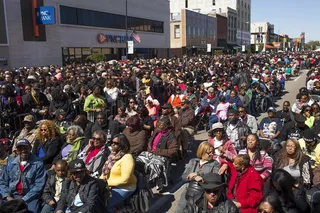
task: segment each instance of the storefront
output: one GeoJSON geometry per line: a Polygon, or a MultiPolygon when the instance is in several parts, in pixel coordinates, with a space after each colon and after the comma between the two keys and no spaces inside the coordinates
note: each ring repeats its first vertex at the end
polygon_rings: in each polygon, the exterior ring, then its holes
{"type": "MultiPolygon", "coordinates": [[[[126,55],[126,45],[127,41],[134,41],[134,53],[128,55],[128,58],[137,58],[168,57],[168,50],[170,46],[170,36],[169,19],[170,15],[169,2],[145,2],[144,0],[128,1],[128,25],[126,33],[125,24],[124,1],[112,1],[112,7],[110,7],[111,0],[96,0],[95,4],[87,0],[68,1],[66,5],[60,5],[61,1],[57,0],[50,0],[50,6],[54,6],[55,10],[55,23],[50,25],[39,25],[39,36],[34,36],[34,28],[32,21],[31,13],[26,13],[20,8],[26,8],[32,1],[11,0],[7,2],[7,10],[11,10],[8,19],[12,21],[8,23],[9,31],[9,38],[14,41],[9,47],[9,63],[11,67],[28,66],[38,66],[49,64],[63,65],[71,61],[84,62],[89,55],[96,53],[101,53],[105,55],[108,61],[114,59],[118,60],[126,55]],[[21,12],[23,17],[22,19],[13,21],[15,17],[14,14],[21,12]],[[140,42],[136,41],[131,36],[134,31],[140,38],[140,42]],[[21,27],[22,22],[22,33],[17,33],[21,27]]],[[[43,0],[36,0],[39,6],[48,6],[43,4],[43,0]]]]}

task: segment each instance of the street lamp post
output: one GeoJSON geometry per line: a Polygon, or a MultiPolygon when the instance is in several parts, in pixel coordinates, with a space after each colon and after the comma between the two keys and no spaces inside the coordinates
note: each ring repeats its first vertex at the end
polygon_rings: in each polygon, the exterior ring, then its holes
{"type": "Polygon", "coordinates": [[[128,10],[127,12],[128,7],[127,2],[128,4],[127,0],[125,0],[125,22],[126,38],[126,59],[128,59],[128,39],[129,41],[128,36],[128,13],[127,15],[128,10]]]}

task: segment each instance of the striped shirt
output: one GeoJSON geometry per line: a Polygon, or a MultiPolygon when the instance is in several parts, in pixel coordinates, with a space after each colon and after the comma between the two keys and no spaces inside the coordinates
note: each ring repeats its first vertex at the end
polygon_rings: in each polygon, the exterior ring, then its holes
{"type": "MultiPolygon", "coordinates": [[[[261,150],[260,153],[261,157],[260,160],[256,160],[253,164],[253,159],[250,160],[250,163],[261,176],[262,174],[265,178],[266,179],[269,177],[272,171],[273,159],[263,150],[261,150]]],[[[241,149],[238,154],[248,154],[248,150],[246,149],[241,149]]]]}

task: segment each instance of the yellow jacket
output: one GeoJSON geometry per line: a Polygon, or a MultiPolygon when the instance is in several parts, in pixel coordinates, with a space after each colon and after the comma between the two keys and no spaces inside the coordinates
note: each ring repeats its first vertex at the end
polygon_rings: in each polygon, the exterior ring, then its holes
{"type": "Polygon", "coordinates": [[[134,169],[134,160],[131,154],[126,154],[112,166],[107,183],[108,181],[108,186],[115,187],[119,187],[136,186],[137,180],[134,174],[133,175],[134,169]]]}
{"type": "Polygon", "coordinates": [[[304,153],[311,158],[311,159],[314,163],[311,164],[311,168],[313,169],[319,165],[320,163],[320,144],[315,145],[311,150],[307,150],[305,141],[303,140],[305,139],[299,139],[299,144],[303,153],[304,153]]]}

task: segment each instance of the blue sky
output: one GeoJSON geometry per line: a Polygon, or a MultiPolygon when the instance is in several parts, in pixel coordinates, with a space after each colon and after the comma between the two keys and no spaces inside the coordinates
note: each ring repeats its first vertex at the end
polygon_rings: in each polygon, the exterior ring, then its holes
{"type": "Polygon", "coordinates": [[[280,34],[287,34],[291,37],[299,37],[301,32],[304,31],[306,34],[306,41],[313,40],[320,40],[320,0],[251,0],[251,6],[252,4],[251,13],[251,22],[268,22],[275,25],[275,33],[278,33],[278,30],[280,30],[280,34]]]}

